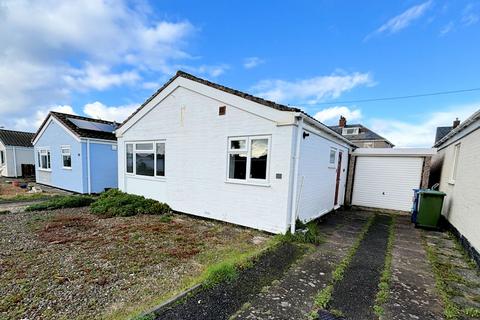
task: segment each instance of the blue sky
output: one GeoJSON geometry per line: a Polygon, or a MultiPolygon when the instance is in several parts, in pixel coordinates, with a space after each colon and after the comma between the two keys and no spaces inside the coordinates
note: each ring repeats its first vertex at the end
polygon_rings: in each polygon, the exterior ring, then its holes
{"type": "Polygon", "coordinates": [[[33,131],[50,109],[121,121],[179,69],[216,82],[287,104],[298,106],[327,124],[335,124],[340,114],[345,115],[350,123],[359,122],[373,129],[399,146],[432,146],[435,126],[451,124],[456,116],[463,120],[480,107],[480,91],[411,99],[377,102],[340,103],[344,101],[474,88],[480,86],[480,1],[370,1],[366,2],[352,1],[172,1],[92,1],[80,2],[48,0],[44,1],[2,1],[0,8],[0,126],[33,131]]]}

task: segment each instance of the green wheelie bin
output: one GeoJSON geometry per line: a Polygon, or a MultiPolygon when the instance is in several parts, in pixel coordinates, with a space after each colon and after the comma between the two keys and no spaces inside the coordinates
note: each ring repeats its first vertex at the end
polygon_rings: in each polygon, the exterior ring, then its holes
{"type": "Polygon", "coordinates": [[[419,190],[418,208],[418,212],[415,223],[415,226],[419,227],[430,228],[438,228],[438,225],[442,210],[444,198],[446,195],[445,193],[438,191],[426,189],[426,190],[419,190]]]}

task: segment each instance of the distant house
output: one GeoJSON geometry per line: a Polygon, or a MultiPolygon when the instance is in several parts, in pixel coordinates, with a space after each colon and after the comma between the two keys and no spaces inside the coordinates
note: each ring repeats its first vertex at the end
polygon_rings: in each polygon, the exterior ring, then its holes
{"type": "Polygon", "coordinates": [[[348,156],[354,146],[350,141],[300,110],[256,97],[179,71],[120,126],[116,131],[119,149],[119,188],[126,192],[141,195],[168,203],[174,210],[277,233],[282,233],[294,229],[296,219],[309,221],[341,206],[344,201],[348,156]]]}
{"type": "Polygon", "coordinates": [[[444,202],[443,214],[455,229],[460,238],[475,259],[480,265],[480,183],[480,109],[466,120],[454,128],[434,145],[438,150],[438,154],[435,160],[441,164],[440,185],[439,189],[447,194],[444,202]]]}
{"type": "Polygon", "coordinates": [[[453,125],[451,126],[437,127],[436,130],[435,142],[433,143],[435,144],[448,134],[451,130],[455,129],[460,123],[460,121],[457,117],[456,120],[453,121],[453,125]]]}
{"type": "Polygon", "coordinates": [[[54,112],[50,112],[35,135],[33,141],[37,166],[36,171],[36,179],[37,183],[43,184],[80,193],[98,193],[103,191],[107,188],[117,188],[117,143],[114,131],[118,125],[113,122],[54,112]]]}
{"type": "Polygon", "coordinates": [[[0,129],[0,176],[9,177],[16,177],[33,175],[34,171],[33,167],[35,163],[34,158],[34,154],[32,140],[34,133],[25,132],[0,129]]]}
{"type": "Polygon", "coordinates": [[[381,136],[364,126],[360,124],[347,124],[347,120],[345,117],[341,116],[339,120],[339,124],[336,126],[330,126],[330,128],[343,136],[348,139],[352,142],[358,147],[363,148],[391,148],[395,145],[389,141],[385,138],[381,136]]]}

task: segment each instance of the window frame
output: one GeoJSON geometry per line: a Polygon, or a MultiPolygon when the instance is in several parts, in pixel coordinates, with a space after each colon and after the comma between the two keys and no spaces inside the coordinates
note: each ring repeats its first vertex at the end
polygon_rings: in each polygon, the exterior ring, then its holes
{"type": "Polygon", "coordinates": [[[461,143],[459,142],[454,145],[453,163],[452,164],[450,175],[449,184],[455,184],[457,172],[458,172],[458,163],[461,146],[461,143]]]}
{"type": "Polygon", "coordinates": [[[39,170],[42,171],[50,172],[52,171],[51,166],[51,154],[50,147],[42,147],[37,149],[37,155],[39,163],[39,170]],[[47,166],[45,169],[43,166],[42,153],[46,153],[47,155],[47,166]]]}
{"type": "Polygon", "coordinates": [[[328,168],[335,169],[337,164],[336,165],[338,153],[339,152],[338,148],[332,147],[330,147],[329,150],[328,164],[328,168]],[[334,156],[333,163],[331,160],[332,150],[335,154],[334,156]]]}
{"type": "Polygon", "coordinates": [[[226,166],[226,171],[225,182],[230,183],[246,184],[250,185],[265,186],[269,186],[270,180],[270,167],[272,144],[272,139],[271,135],[247,135],[243,136],[229,136],[227,139],[226,166]],[[263,139],[267,140],[267,153],[266,174],[266,178],[262,179],[250,178],[251,160],[251,140],[261,140],[263,139]],[[247,158],[246,165],[246,175],[245,179],[237,179],[229,177],[230,165],[230,154],[246,154],[247,158]],[[231,149],[231,142],[236,140],[246,140],[246,145],[244,149],[231,149]]]}
{"type": "Polygon", "coordinates": [[[350,127],[348,128],[342,128],[342,135],[347,135],[349,136],[354,135],[358,135],[359,133],[359,129],[361,128],[357,127],[350,127]],[[353,130],[353,133],[348,133],[348,130],[353,130]]]}
{"type": "Polygon", "coordinates": [[[133,177],[143,179],[153,180],[157,180],[161,181],[166,179],[167,168],[166,163],[167,146],[166,139],[160,139],[156,140],[142,140],[126,141],[124,144],[124,153],[123,155],[125,160],[124,167],[124,172],[126,176],[133,177]],[[153,153],[154,157],[154,161],[153,176],[137,174],[136,165],[137,153],[147,153],[145,154],[153,153]],[[157,175],[156,147],[158,143],[164,143],[164,176],[157,175]],[[132,147],[133,172],[127,172],[127,145],[131,145],[130,144],[134,147],[132,147]],[[136,147],[137,144],[152,144],[152,149],[137,150],[136,147]]]}
{"type": "Polygon", "coordinates": [[[72,170],[72,159],[71,146],[69,145],[64,145],[60,146],[62,165],[62,169],[71,170],[72,170]],[[65,166],[64,156],[70,156],[70,166],[65,166]],[[68,153],[64,153],[64,150],[68,150],[68,153]]]}

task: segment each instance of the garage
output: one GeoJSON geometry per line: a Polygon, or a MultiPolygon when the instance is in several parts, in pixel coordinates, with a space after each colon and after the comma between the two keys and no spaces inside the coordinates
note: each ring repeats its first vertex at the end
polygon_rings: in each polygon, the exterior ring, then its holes
{"type": "Polygon", "coordinates": [[[394,149],[390,148],[386,149],[371,149],[359,148],[352,153],[354,167],[353,176],[353,189],[351,197],[351,204],[356,206],[403,211],[410,211],[412,199],[413,189],[421,187],[427,187],[431,158],[436,151],[433,149],[423,149],[418,148],[410,149],[394,149]]]}

